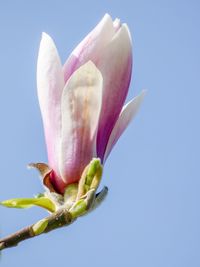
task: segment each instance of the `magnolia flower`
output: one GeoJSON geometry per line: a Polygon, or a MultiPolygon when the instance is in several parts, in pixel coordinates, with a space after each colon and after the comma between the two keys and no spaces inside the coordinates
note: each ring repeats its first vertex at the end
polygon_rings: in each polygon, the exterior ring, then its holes
{"type": "Polygon", "coordinates": [[[50,180],[51,185],[59,193],[63,193],[67,185],[78,182],[85,167],[94,157],[100,158],[102,164],[104,164],[113,147],[134,116],[144,96],[144,91],[124,106],[130,82],[132,69],[132,49],[130,33],[127,24],[121,24],[118,18],[113,21],[107,13],[99,23],[74,50],[63,66],[62,65],[55,45],[51,37],[43,33],[39,51],[37,71],[37,82],[39,102],[41,110],[45,134],[48,156],[49,165],[51,169],[50,180]]]}
{"type": "Polygon", "coordinates": [[[62,65],[55,45],[51,37],[44,33],[41,41],[38,59],[37,76],[38,97],[42,115],[46,141],[49,165],[42,163],[33,163],[28,165],[38,169],[43,179],[43,183],[49,190],[32,198],[17,198],[1,201],[0,205],[12,208],[29,208],[33,206],[39,206],[49,211],[51,215],[11,235],[0,240],[0,250],[16,245],[22,241],[70,224],[77,218],[94,210],[100,205],[107,195],[108,188],[104,187],[99,193],[97,191],[102,175],[103,166],[113,147],[136,113],[144,96],[144,91],[139,95],[124,105],[130,83],[132,68],[131,38],[127,24],[121,24],[119,18],[113,21],[107,13],[99,23],[74,50],[63,66],[62,65]]]}

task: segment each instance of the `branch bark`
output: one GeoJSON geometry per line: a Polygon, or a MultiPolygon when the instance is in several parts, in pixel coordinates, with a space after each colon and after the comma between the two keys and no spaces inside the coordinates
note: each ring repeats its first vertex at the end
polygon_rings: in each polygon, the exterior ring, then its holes
{"type": "Polygon", "coordinates": [[[20,230],[4,238],[0,239],[0,250],[1,250],[15,246],[16,246],[21,242],[27,239],[32,238],[41,234],[50,232],[51,231],[58,228],[69,225],[70,224],[76,220],[72,218],[72,217],[70,213],[65,209],[62,209],[57,212],[45,218],[46,219],[48,223],[44,231],[36,235],[33,229],[34,229],[35,224],[31,225],[20,230]]]}
{"type": "Polygon", "coordinates": [[[95,195],[95,191],[91,190],[89,191],[85,200],[82,201],[86,201],[86,207],[85,214],[82,210],[82,206],[80,204],[80,208],[70,212],[65,208],[62,208],[56,212],[47,217],[43,219],[12,234],[4,238],[0,239],[0,251],[5,249],[8,248],[16,246],[21,242],[27,239],[29,239],[42,234],[47,233],[55,229],[67,226],[75,221],[78,217],[88,213],[94,210],[103,202],[106,197],[108,192],[108,188],[104,187],[100,192],[95,195]],[[35,227],[36,225],[41,223],[41,221],[45,221],[45,229],[41,231],[35,231],[35,227]]]}

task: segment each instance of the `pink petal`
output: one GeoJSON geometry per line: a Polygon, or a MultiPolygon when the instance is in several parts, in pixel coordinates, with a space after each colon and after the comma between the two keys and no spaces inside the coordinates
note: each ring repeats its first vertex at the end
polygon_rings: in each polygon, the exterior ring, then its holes
{"type": "Polygon", "coordinates": [[[113,22],[110,16],[106,14],[100,23],[96,27],[78,46],[73,52],[65,64],[63,69],[64,71],[65,81],[67,81],[71,74],[82,64],[83,64],[89,60],[92,60],[102,74],[104,82],[103,99],[103,104],[99,128],[97,144],[97,154],[102,160],[105,151],[109,136],[123,106],[127,93],[130,81],[132,64],[131,39],[127,25],[121,24],[118,18],[113,22]]]}
{"type": "Polygon", "coordinates": [[[102,75],[92,62],[89,61],[74,72],[68,81],[64,89],[62,96],[62,104],[61,108],[62,112],[62,131],[59,162],[61,177],[66,184],[76,182],[80,179],[83,169],[96,154],[96,135],[101,105],[102,93],[102,75]]]}
{"type": "Polygon", "coordinates": [[[113,38],[110,42],[105,48],[100,57],[95,62],[102,74],[104,82],[103,97],[102,107],[98,132],[97,141],[97,156],[103,159],[108,140],[116,121],[123,106],[128,90],[131,77],[132,65],[131,40],[129,30],[126,24],[123,24],[120,28],[115,34],[113,38]]]}
{"type": "Polygon", "coordinates": [[[62,90],[64,86],[64,79],[60,59],[57,50],[53,41],[47,34],[43,33],[39,51],[37,69],[37,79],[38,95],[40,107],[42,115],[43,122],[47,147],[49,164],[52,169],[58,174],[58,143],[60,138],[61,126],[60,103],[61,96],[62,90]]]}
{"type": "Polygon", "coordinates": [[[113,147],[115,145],[119,138],[127,127],[136,114],[141,104],[146,93],[145,91],[142,91],[140,95],[137,96],[125,105],[122,110],[109,138],[108,145],[107,143],[106,151],[104,157],[104,162],[105,162],[113,147]]]}
{"type": "Polygon", "coordinates": [[[112,38],[115,32],[115,31],[111,17],[107,14],[106,14],[96,27],[86,36],[83,40],[74,50],[69,58],[66,62],[63,68],[64,75],[65,77],[65,81],[69,80],[68,79],[75,70],[83,64],[90,60],[94,62],[95,62],[97,57],[100,56],[105,47],[112,38]]]}

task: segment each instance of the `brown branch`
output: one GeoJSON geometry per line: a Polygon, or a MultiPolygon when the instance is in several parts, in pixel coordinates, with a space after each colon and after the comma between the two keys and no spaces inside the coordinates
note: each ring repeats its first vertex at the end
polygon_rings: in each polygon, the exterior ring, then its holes
{"type": "Polygon", "coordinates": [[[4,249],[16,246],[21,242],[27,239],[32,238],[41,234],[50,232],[51,231],[58,228],[66,226],[72,223],[76,220],[76,218],[83,215],[83,214],[91,212],[99,206],[105,198],[108,192],[108,188],[104,187],[100,192],[95,195],[95,191],[92,190],[88,192],[87,196],[85,200],[87,204],[85,208],[86,208],[85,213],[80,204],[80,210],[77,210],[69,212],[66,208],[62,208],[60,209],[56,212],[47,217],[42,220],[41,220],[36,223],[22,229],[4,238],[0,239],[0,251],[4,249]],[[43,221],[47,222],[43,230],[39,232],[35,230],[36,226],[37,225],[41,223],[41,221],[43,221]]]}
{"type": "Polygon", "coordinates": [[[20,230],[4,238],[0,239],[0,250],[1,250],[15,246],[16,246],[21,242],[27,239],[32,238],[41,234],[50,232],[51,231],[58,228],[69,225],[70,224],[76,220],[71,218],[72,217],[70,213],[65,209],[62,209],[44,219],[48,221],[48,223],[45,229],[42,233],[36,234],[34,232],[33,228],[36,224],[31,225],[20,230]]]}

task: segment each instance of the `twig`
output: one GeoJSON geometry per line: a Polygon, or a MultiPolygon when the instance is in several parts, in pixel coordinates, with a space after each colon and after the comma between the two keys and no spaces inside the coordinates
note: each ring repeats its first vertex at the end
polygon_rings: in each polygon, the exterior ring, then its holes
{"type": "Polygon", "coordinates": [[[15,246],[16,246],[21,242],[27,239],[32,238],[41,234],[50,232],[51,231],[58,228],[69,225],[70,224],[76,220],[71,218],[72,217],[70,213],[65,209],[60,209],[60,210],[53,214],[45,218],[44,220],[47,221],[47,225],[45,229],[45,230],[40,233],[35,233],[34,231],[34,227],[36,224],[31,225],[20,230],[4,238],[0,239],[0,250],[1,250],[15,246]]]}
{"type": "MultiPolygon", "coordinates": [[[[27,239],[32,238],[41,234],[50,232],[51,231],[55,229],[67,226],[75,221],[77,219],[76,218],[71,211],[70,213],[66,208],[61,208],[61,209],[49,216],[41,220],[36,223],[22,229],[4,238],[0,239],[0,251],[4,249],[16,246],[21,242],[27,239]],[[35,226],[42,223],[43,221],[45,226],[41,231],[35,230],[35,226]]],[[[108,192],[108,188],[104,187],[100,192],[95,195],[95,199],[94,199],[92,194],[88,194],[86,201],[87,201],[87,207],[86,214],[94,210],[103,202],[106,197],[108,192]]],[[[79,214],[77,217],[84,215],[84,212],[83,214],[79,214]]]]}

